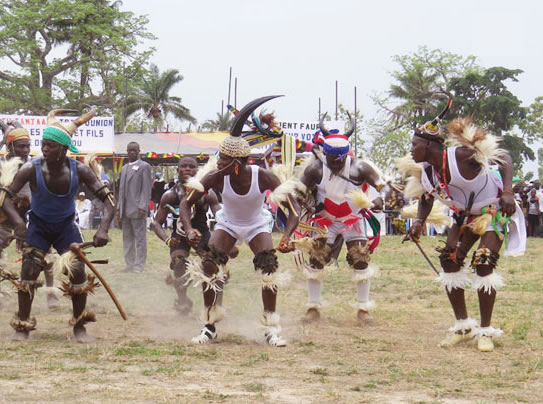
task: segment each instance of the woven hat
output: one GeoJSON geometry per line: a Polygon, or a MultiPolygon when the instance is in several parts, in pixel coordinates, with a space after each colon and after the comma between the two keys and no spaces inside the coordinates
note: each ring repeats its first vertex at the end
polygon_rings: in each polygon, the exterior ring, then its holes
{"type": "Polygon", "coordinates": [[[6,124],[2,121],[0,121],[0,127],[4,133],[5,137],[5,142],[8,146],[15,141],[25,139],[30,140],[30,136],[27,130],[23,128],[20,122],[16,121],[11,121],[6,124]]]}
{"type": "Polygon", "coordinates": [[[76,147],[72,145],[71,139],[77,128],[87,122],[96,115],[96,110],[94,109],[70,122],[66,123],[62,123],[56,119],[56,116],[60,114],[73,113],[77,113],[77,110],[65,109],[56,109],[49,112],[47,116],[47,126],[43,134],[43,140],[51,140],[68,147],[71,152],[75,153],[79,153],[79,151],[76,147]]]}

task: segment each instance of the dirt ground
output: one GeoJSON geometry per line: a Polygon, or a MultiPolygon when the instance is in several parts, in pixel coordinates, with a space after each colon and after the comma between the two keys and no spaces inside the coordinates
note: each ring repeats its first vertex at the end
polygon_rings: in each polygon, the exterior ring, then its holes
{"type": "MultiPolygon", "coordinates": [[[[372,297],[377,304],[372,323],[359,326],[356,319],[354,287],[342,254],[338,268],[330,273],[324,282],[322,319],[306,326],[301,322],[306,302],[305,280],[295,271],[290,255],[280,256],[281,266],[292,274],[292,281],[280,292],[278,310],[282,317],[283,335],[290,343],[285,349],[265,346],[257,322],[262,309],[258,281],[252,268],[252,256],[245,245],[237,259],[229,264],[232,276],[225,293],[226,319],[218,325],[219,342],[206,346],[192,346],[189,339],[198,334],[202,324],[198,317],[202,302],[200,288],[192,288],[189,293],[194,302],[193,314],[183,319],[173,310],[174,290],[163,282],[169,271],[167,249],[149,232],[148,266],[143,274],[120,273],[123,267],[120,231],[112,231],[112,244],[92,252],[91,259],[109,257],[111,264],[98,267],[119,298],[130,318],[123,322],[103,287],[89,298],[89,309],[97,313],[98,322],[87,327],[97,342],[87,345],[73,343],[68,322],[71,316],[71,303],[63,297],[59,310],[47,310],[45,293],[39,291],[32,308],[39,324],[27,342],[13,342],[9,320],[17,308],[16,293],[0,299],[0,402],[74,402],[111,403],[115,402],[348,403],[489,403],[543,402],[543,365],[542,280],[543,240],[530,239],[527,254],[521,258],[503,258],[499,267],[507,286],[498,293],[493,325],[504,329],[504,336],[496,341],[496,350],[491,353],[480,353],[472,342],[447,350],[436,346],[453,324],[453,316],[444,292],[433,280],[435,276],[413,245],[402,244],[399,237],[386,237],[372,258],[382,271],[372,285],[372,297]]],[[[423,247],[437,264],[437,238],[423,240],[423,247]]],[[[471,291],[467,293],[470,315],[478,317],[476,294],[471,291]]],[[[17,268],[15,253],[11,250],[8,260],[12,269],[17,268]]],[[[2,291],[12,289],[3,282],[2,291]]]]}

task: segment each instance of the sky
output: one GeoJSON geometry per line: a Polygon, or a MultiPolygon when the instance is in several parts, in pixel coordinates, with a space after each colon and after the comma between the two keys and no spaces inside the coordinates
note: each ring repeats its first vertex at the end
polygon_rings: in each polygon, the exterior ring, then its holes
{"type": "Polygon", "coordinates": [[[322,112],[335,113],[335,82],[338,81],[338,102],[352,110],[354,106],[354,87],[357,87],[357,106],[366,119],[377,116],[377,109],[370,96],[384,94],[393,82],[390,73],[398,68],[392,56],[412,54],[421,46],[467,56],[476,56],[478,65],[485,67],[499,66],[523,70],[518,83],[510,83],[509,89],[527,106],[543,93],[543,1],[531,0],[506,1],[502,0],[458,0],[451,2],[428,0],[411,1],[403,0],[370,1],[358,0],[268,0],[190,1],[168,0],[125,0],[121,9],[149,16],[148,28],[158,39],[151,43],[157,50],[150,60],[162,69],[177,68],[185,78],[172,91],[201,123],[208,119],[214,119],[221,108],[221,101],[227,104],[229,71],[232,66],[232,91],[230,101],[234,103],[233,79],[238,79],[237,102],[238,109],[252,99],[265,95],[280,94],[286,96],[272,101],[265,107],[275,112],[279,120],[306,121],[318,119],[318,104],[320,96],[322,112]]]}
{"type": "MultiPolygon", "coordinates": [[[[180,97],[200,123],[215,116],[221,109],[221,100],[227,101],[229,68],[238,79],[237,108],[262,95],[283,94],[284,98],[273,101],[266,107],[275,111],[281,120],[313,120],[317,118],[319,96],[323,111],[335,112],[335,80],[339,87],[339,102],[352,109],[354,105],[354,87],[357,87],[358,107],[367,119],[377,112],[370,95],[385,92],[393,81],[389,73],[397,68],[391,57],[415,53],[420,46],[451,52],[464,56],[475,55],[480,66],[487,67],[500,66],[524,70],[518,83],[511,83],[511,90],[528,106],[543,90],[540,76],[543,70],[543,2],[535,0],[501,1],[470,1],[458,0],[453,2],[392,0],[384,1],[342,0],[329,1],[315,0],[235,0],[223,1],[125,0],[121,9],[149,16],[148,30],[159,38],[151,43],[157,50],[150,60],[162,69],[177,68],[185,79],[172,90],[173,94],[180,97]]],[[[235,100],[232,88],[231,103],[235,100]]]]}

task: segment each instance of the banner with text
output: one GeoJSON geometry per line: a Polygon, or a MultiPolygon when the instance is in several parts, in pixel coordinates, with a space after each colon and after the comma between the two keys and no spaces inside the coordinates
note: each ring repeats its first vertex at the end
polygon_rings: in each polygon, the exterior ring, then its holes
{"type": "MultiPolygon", "coordinates": [[[[81,152],[112,152],[114,145],[114,117],[94,117],[85,124],[79,127],[72,137],[72,144],[78,148],[81,152]]],[[[0,115],[0,119],[5,122],[14,121],[20,122],[23,127],[28,130],[31,140],[31,152],[41,152],[41,145],[42,135],[47,125],[45,116],[0,115]]],[[[59,117],[56,118],[60,123],[73,121],[76,117],[59,117]]]]}
{"type": "MultiPolygon", "coordinates": [[[[277,121],[285,134],[292,136],[303,141],[312,141],[315,133],[319,130],[319,121],[277,121]]],[[[345,121],[324,121],[325,126],[328,130],[337,129],[341,133],[343,133],[345,128],[345,121]]],[[[260,147],[256,147],[252,149],[252,153],[263,153],[271,146],[268,145],[260,147]]]]}

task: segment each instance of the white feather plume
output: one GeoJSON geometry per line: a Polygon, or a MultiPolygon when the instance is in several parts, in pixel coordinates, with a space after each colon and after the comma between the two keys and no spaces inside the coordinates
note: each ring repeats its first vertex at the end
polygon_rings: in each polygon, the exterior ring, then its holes
{"type": "Polygon", "coordinates": [[[210,172],[217,169],[217,160],[215,156],[210,156],[207,162],[202,168],[198,170],[197,174],[195,176],[188,179],[185,185],[188,188],[193,189],[200,192],[204,192],[205,188],[201,182],[202,178],[210,172]]]}

